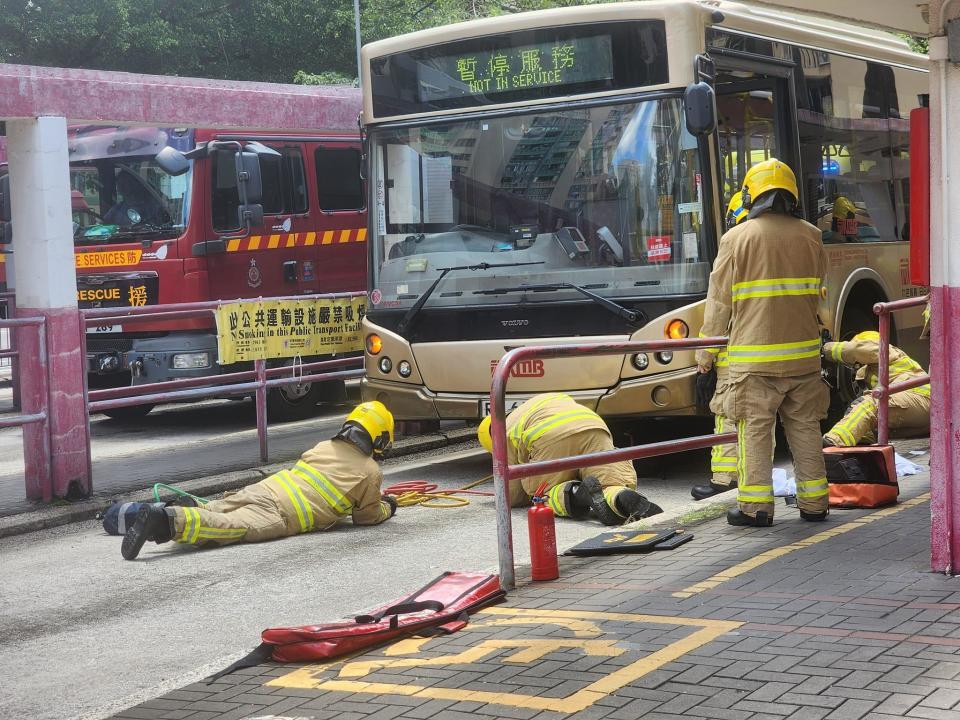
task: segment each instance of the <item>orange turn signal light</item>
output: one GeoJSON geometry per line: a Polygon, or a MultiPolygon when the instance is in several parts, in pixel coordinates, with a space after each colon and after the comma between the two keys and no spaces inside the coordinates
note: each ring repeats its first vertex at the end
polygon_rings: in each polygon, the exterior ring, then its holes
{"type": "Polygon", "coordinates": [[[686,339],[689,335],[689,327],[683,320],[675,319],[669,322],[666,327],[666,336],[671,339],[686,339]]]}
{"type": "Polygon", "coordinates": [[[376,355],[380,353],[383,347],[382,340],[378,334],[371,334],[366,337],[365,343],[367,352],[372,355],[376,355]]]}

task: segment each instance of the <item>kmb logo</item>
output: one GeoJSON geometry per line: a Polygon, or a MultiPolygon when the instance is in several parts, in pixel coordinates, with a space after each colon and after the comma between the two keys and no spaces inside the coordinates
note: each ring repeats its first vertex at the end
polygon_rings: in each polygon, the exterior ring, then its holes
{"type": "MultiPolygon", "coordinates": [[[[521,377],[536,378],[545,377],[545,372],[544,361],[541,359],[533,359],[529,360],[523,360],[518,363],[511,369],[510,376],[516,378],[521,377]]],[[[498,364],[498,360],[492,360],[490,366],[491,376],[493,375],[498,364]]]]}

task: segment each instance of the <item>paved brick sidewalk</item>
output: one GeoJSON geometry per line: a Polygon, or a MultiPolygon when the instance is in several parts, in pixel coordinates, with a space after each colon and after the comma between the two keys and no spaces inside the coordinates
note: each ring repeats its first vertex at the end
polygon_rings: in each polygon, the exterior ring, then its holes
{"type": "Polygon", "coordinates": [[[451,636],[426,640],[414,639],[330,666],[265,665],[235,673],[212,684],[196,683],[118,714],[116,718],[188,719],[387,720],[394,718],[450,720],[483,717],[547,720],[716,718],[725,720],[902,718],[960,719],[960,582],[928,572],[929,534],[928,475],[904,480],[900,506],[886,510],[833,512],[826,524],[802,523],[795,510],[778,509],[777,525],[762,529],[729,528],[721,518],[695,527],[696,539],[676,551],[646,555],[564,560],[560,582],[523,585],[505,604],[475,615],[468,629],[451,636]]]}

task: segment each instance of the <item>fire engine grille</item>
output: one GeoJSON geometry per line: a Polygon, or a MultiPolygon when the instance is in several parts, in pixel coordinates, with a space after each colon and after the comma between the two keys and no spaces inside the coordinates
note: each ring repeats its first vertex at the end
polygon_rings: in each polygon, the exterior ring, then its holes
{"type": "Polygon", "coordinates": [[[132,347],[133,343],[133,339],[126,337],[104,338],[90,337],[88,336],[86,341],[87,353],[111,353],[116,352],[120,353],[129,351],[132,347]]]}

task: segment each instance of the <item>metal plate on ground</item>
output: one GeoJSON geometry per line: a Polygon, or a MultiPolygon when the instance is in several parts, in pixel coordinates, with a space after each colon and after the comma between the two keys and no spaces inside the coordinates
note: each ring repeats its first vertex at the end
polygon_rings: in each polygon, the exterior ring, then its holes
{"type": "Polygon", "coordinates": [[[643,553],[652,550],[654,546],[671,538],[678,534],[676,529],[656,531],[624,531],[606,532],[585,541],[567,550],[565,554],[579,556],[589,556],[628,553],[643,553]]]}

